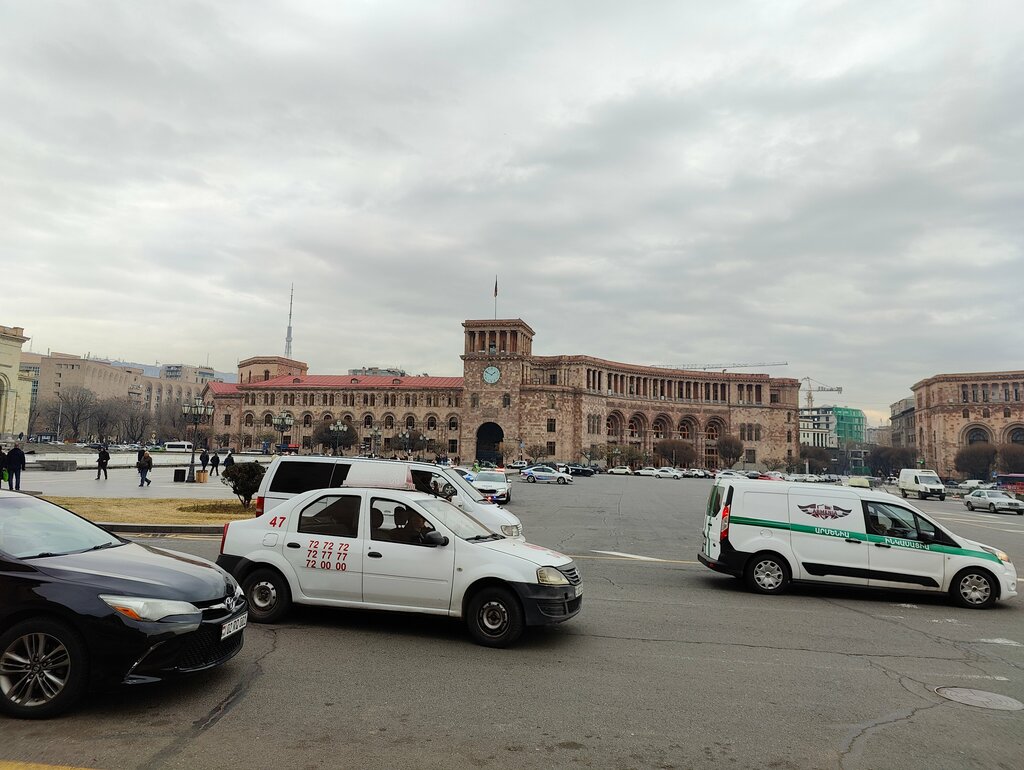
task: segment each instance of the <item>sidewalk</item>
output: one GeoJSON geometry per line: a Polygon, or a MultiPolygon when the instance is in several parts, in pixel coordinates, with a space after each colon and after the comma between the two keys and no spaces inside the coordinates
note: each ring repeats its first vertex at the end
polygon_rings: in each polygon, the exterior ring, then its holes
{"type": "Polygon", "coordinates": [[[229,486],[221,483],[220,476],[212,476],[207,483],[185,483],[173,481],[174,469],[167,467],[154,468],[149,477],[153,483],[143,488],[139,488],[139,475],[134,468],[108,469],[108,479],[96,480],[96,468],[68,472],[33,470],[30,465],[22,474],[21,487],[26,490],[38,491],[43,497],[142,498],[168,498],[225,500],[236,499],[229,486]]]}

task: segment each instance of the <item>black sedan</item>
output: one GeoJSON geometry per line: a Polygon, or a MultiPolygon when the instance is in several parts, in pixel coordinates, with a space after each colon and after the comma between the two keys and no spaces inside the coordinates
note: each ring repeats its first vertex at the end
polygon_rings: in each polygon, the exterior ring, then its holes
{"type": "Polygon", "coordinates": [[[569,473],[574,476],[580,476],[589,477],[594,475],[594,471],[592,468],[575,464],[570,464],[566,466],[569,473]]]}
{"type": "Polygon", "coordinates": [[[248,606],[236,581],[213,563],[193,556],[132,543],[101,528],[63,508],[27,495],[0,491],[0,712],[17,717],[40,718],[53,716],[70,708],[90,689],[154,681],[215,667],[228,661],[241,649],[248,606]]]}

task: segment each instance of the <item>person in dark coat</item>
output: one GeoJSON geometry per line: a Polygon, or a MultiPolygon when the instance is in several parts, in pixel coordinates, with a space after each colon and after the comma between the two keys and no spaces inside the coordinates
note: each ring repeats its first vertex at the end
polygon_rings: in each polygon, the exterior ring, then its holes
{"type": "Polygon", "coordinates": [[[143,487],[145,485],[151,485],[151,480],[147,477],[153,466],[153,461],[152,457],[148,451],[144,451],[143,456],[138,465],[139,466],[140,482],[139,487],[143,487]]]}
{"type": "Polygon", "coordinates": [[[218,452],[217,453],[216,449],[210,457],[210,471],[212,475],[220,475],[219,470],[220,460],[218,452]]]}
{"type": "Polygon", "coordinates": [[[210,457],[206,449],[204,448],[200,456],[201,469],[205,472],[210,459],[210,457]]]}
{"type": "Polygon", "coordinates": [[[20,490],[20,482],[21,474],[26,466],[26,457],[20,446],[16,442],[6,456],[6,467],[8,471],[8,481],[10,490],[20,490]]]}
{"type": "Polygon", "coordinates": [[[103,447],[99,450],[97,464],[97,473],[96,480],[99,480],[102,472],[104,480],[108,479],[108,474],[107,470],[110,457],[109,453],[105,447],[103,447]]]}
{"type": "Polygon", "coordinates": [[[235,460],[233,454],[233,450],[229,449],[228,453],[223,462],[223,467],[226,469],[233,466],[235,464],[235,460]]]}

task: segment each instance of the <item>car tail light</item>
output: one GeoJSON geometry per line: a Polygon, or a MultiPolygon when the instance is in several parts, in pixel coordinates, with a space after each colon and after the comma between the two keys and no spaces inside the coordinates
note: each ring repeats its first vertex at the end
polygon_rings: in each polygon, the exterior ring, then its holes
{"type": "Polygon", "coordinates": [[[228,531],[228,529],[230,522],[224,524],[220,546],[220,553],[223,554],[224,552],[224,547],[228,531]]]}
{"type": "Polygon", "coordinates": [[[723,509],[722,514],[722,524],[720,534],[720,541],[724,541],[728,539],[729,525],[730,508],[727,504],[723,509]]]}
{"type": "Polygon", "coordinates": [[[257,517],[263,515],[265,507],[265,498],[262,496],[258,496],[256,499],[256,511],[257,517]]]}

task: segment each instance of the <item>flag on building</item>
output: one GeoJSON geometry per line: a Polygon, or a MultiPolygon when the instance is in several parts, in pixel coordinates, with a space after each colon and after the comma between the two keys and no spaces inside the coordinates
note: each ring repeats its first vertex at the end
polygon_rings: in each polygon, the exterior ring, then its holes
{"type": "Polygon", "coordinates": [[[498,283],[497,276],[496,276],[494,288],[494,297],[496,298],[498,295],[498,283]]]}

